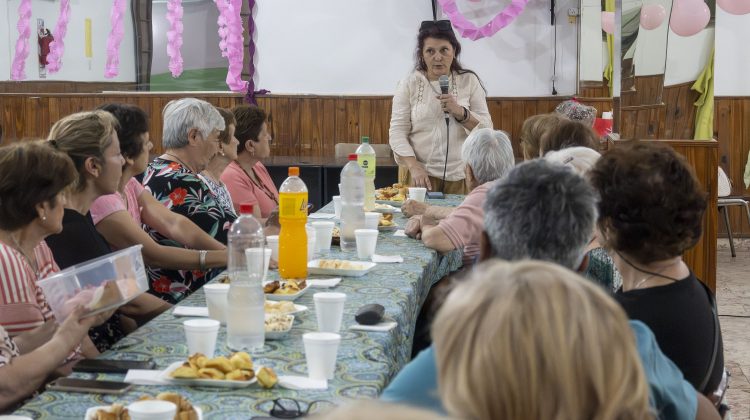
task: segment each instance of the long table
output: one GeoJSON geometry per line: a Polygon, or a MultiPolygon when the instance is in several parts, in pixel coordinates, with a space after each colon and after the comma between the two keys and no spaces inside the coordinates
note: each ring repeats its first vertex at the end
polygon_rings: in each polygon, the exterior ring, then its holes
{"type": "MultiPolygon", "coordinates": [[[[376,253],[383,255],[402,255],[405,262],[397,264],[379,264],[369,273],[360,278],[344,277],[334,291],[347,293],[335,377],[325,390],[290,390],[276,387],[267,391],[254,384],[246,388],[234,389],[166,385],[150,386],[135,386],[133,390],[121,396],[46,391],[31,400],[15,413],[39,419],[83,418],[87,408],[116,402],[129,403],[145,394],[154,395],[166,391],[178,392],[203,409],[204,418],[245,419],[259,415],[268,415],[275,398],[293,398],[303,402],[325,400],[337,403],[356,398],[375,398],[403,366],[409,361],[416,318],[430,288],[434,282],[460,266],[462,257],[458,251],[442,256],[409,238],[393,236],[393,232],[380,232],[376,253]],[[385,307],[387,316],[399,324],[390,332],[366,332],[349,330],[358,308],[367,303],[379,303],[385,307]]],[[[119,359],[154,360],[158,369],[163,369],[177,361],[185,360],[188,355],[182,324],[185,318],[177,318],[168,310],[119,342],[101,357],[119,359]]],[[[285,340],[266,342],[263,350],[251,353],[256,365],[272,367],[278,375],[306,375],[307,371],[302,340],[302,334],[318,329],[312,299],[314,288],[298,299],[296,303],[306,305],[310,310],[296,315],[295,324],[285,340]]],[[[198,290],[179,304],[205,307],[204,291],[198,290]]],[[[217,343],[216,355],[226,355],[231,352],[226,346],[226,329],[222,326],[217,343]]],[[[77,377],[116,380],[123,380],[123,374],[76,374],[77,377]]],[[[356,260],[356,253],[340,251],[335,245],[327,257],[356,260]]],[[[449,196],[444,200],[433,200],[432,204],[455,206],[462,200],[462,196],[449,196]]],[[[403,227],[407,219],[397,212],[396,223],[403,227]]],[[[332,213],[331,203],[319,212],[332,213]]],[[[279,273],[271,271],[268,277],[277,278],[279,273]]]]}

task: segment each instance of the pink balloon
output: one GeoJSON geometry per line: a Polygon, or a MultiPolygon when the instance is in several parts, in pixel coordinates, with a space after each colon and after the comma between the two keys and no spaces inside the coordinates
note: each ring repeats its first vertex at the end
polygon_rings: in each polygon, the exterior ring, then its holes
{"type": "Polygon", "coordinates": [[[710,19],[710,11],[704,0],[674,0],[674,4],[670,24],[670,28],[678,35],[685,37],[695,35],[706,27],[710,19]]]}
{"type": "Polygon", "coordinates": [[[736,15],[742,15],[750,13],[750,0],[717,0],[718,4],[722,9],[728,13],[736,15]]]}
{"type": "Polygon", "coordinates": [[[660,26],[663,22],[667,15],[665,8],[659,4],[650,4],[642,6],[640,18],[640,24],[644,29],[651,30],[655,29],[660,26]]]}
{"type": "Polygon", "coordinates": [[[601,22],[602,28],[606,34],[614,34],[614,27],[615,13],[611,12],[603,11],[601,14],[601,22]]]}

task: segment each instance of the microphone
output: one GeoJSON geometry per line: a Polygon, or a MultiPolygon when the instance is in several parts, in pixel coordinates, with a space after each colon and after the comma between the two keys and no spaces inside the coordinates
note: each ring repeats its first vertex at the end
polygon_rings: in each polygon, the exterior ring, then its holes
{"type": "MultiPolygon", "coordinates": [[[[441,75],[439,78],[439,83],[442,95],[443,94],[448,94],[449,90],[449,79],[447,75],[441,75]]],[[[449,117],[449,114],[447,110],[445,110],[444,113],[446,119],[450,118],[449,117]]]]}

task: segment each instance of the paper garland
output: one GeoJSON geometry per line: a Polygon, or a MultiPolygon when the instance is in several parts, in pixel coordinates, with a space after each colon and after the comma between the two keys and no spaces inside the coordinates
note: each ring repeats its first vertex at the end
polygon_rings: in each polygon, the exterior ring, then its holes
{"type": "Polygon", "coordinates": [[[529,0],[514,0],[489,22],[481,27],[478,27],[464,17],[459,10],[455,0],[438,0],[443,10],[448,16],[453,26],[459,33],[462,37],[475,40],[491,36],[514,21],[515,19],[524,9],[529,0]]]}
{"type": "Polygon", "coordinates": [[[15,53],[11,69],[11,80],[22,80],[26,78],[25,69],[25,61],[29,54],[29,40],[31,33],[30,23],[31,17],[31,0],[21,0],[18,11],[19,17],[17,25],[19,36],[16,43],[15,53]]]}
{"type": "Polygon", "coordinates": [[[226,79],[226,83],[231,90],[235,92],[246,92],[248,86],[248,82],[242,80],[242,74],[244,55],[244,42],[242,22],[240,12],[242,5],[242,0],[214,0],[219,12],[219,17],[217,22],[219,27],[218,31],[220,39],[220,47],[222,56],[227,58],[229,63],[226,79]]]}
{"type": "Polygon", "coordinates": [[[60,9],[60,14],[53,33],[54,40],[50,43],[49,48],[50,50],[47,56],[47,69],[49,73],[55,73],[59,71],[62,65],[62,58],[64,51],[64,39],[66,35],[68,25],[70,18],[70,0],[61,0],[60,9]]]}
{"type": "Polygon", "coordinates": [[[181,53],[181,47],[183,43],[183,24],[182,20],[183,16],[182,0],[168,0],[167,7],[167,19],[170,24],[170,29],[167,33],[167,53],[170,59],[168,66],[173,77],[179,77],[183,71],[183,59],[181,53]]]}
{"type": "Polygon", "coordinates": [[[110,31],[107,42],[107,60],[105,68],[105,78],[115,78],[119,73],[119,53],[120,45],[124,35],[123,21],[126,7],[127,5],[126,0],[114,0],[110,16],[111,31],[110,31]]]}

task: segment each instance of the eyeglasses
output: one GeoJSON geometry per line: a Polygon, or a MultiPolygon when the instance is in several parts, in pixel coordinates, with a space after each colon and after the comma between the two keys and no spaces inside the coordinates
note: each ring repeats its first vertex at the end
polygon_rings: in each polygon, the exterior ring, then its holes
{"type": "Polygon", "coordinates": [[[439,32],[452,32],[452,28],[450,20],[439,20],[437,21],[425,21],[421,22],[420,28],[420,32],[429,30],[436,27],[439,32]]]}
{"type": "Polygon", "coordinates": [[[292,419],[306,416],[311,413],[315,413],[319,411],[323,411],[334,406],[332,402],[324,400],[318,400],[310,402],[305,410],[303,410],[300,402],[294,399],[288,398],[280,398],[273,400],[273,406],[269,413],[272,417],[282,419],[292,419]]]}

